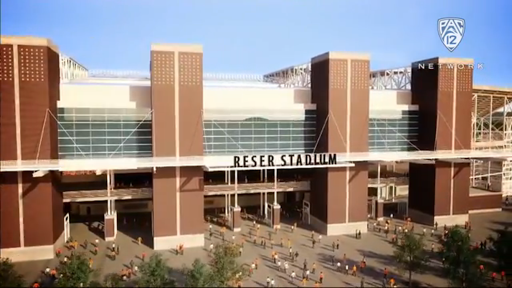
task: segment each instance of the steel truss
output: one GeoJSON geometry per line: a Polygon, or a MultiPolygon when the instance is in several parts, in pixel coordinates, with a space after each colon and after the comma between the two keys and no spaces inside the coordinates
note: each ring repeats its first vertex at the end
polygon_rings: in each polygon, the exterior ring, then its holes
{"type": "MultiPolygon", "coordinates": [[[[472,102],[472,148],[476,150],[512,151],[512,90],[503,89],[499,90],[482,87],[479,88],[475,87],[472,102]]],[[[501,190],[504,195],[512,195],[512,161],[508,160],[502,162],[490,161],[479,161],[472,161],[472,186],[487,190],[501,190]]]]}
{"type": "Polygon", "coordinates": [[[283,88],[305,88],[310,87],[311,81],[311,63],[309,62],[304,64],[293,66],[263,75],[263,78],[265,82],[273,83],[278,85],[283,88]]]}
{"type": "Polygon", "coordinates": [[[403,68],[388,69],[384,70],[372,71],[370,73],[370,88],[376,90],[410,90],[411,86],[411,67],[401,67],[403,68]]]}
{"type": "Polygon", "coordinates": [[[59,54],[60,62],[60,76],[61,82],[68,82],[75,79],[82,79],[88,77],[88,69],[86,68],[75,60],[74,59],[63,54],[59,54]]]}

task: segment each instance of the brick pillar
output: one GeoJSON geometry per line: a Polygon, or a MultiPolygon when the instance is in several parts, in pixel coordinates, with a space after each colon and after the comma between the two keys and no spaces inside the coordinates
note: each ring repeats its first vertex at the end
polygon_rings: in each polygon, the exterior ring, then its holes
{"type": "MultiPolygon", "coordinates": [[[[471,122],[473,71],[471,67],[473,60],[469,59],[438,58],[412,63],[412,102],[419,106],[419,126],[417,146],[422,150],[456,150],[471,149],[471,122]]],[[[409,215],[414,221],[431,225],[436,222],[440,225],[463,224],[468,218],[468,208],[470,181],[470,161],[455,161],[436,161],[430,164],[410,163],[409,206],[409,215]]]]}
{"type": "MultiPolygon", "coordinates": [[[[317,107],[317,135],[320,139],[317,148],[316,153],[335,153],[368,152],[368,146],[369,93],[369,55],[335,52],[329,52],[316,57],[311,60],[312,65],[311,80],[312,101],[317,107]],[[327,117],[329,117],[323,133],[322,128],[327,117]]],[[[352,234],[357,230],[366,231],[367,227],[367,202],[368,168],[367,163],[357,163],[355,167],[347,168],[337,168],[315,169],[315,175],[312,181],[312,191],[315,195],[311,199],[311,224],[321,233],[329,235],[352,234]]]]}
{"type": "Polygon", "coordinates": [[[241,230],[242,219],[241,218],[241,209],[238,205],[238,207],[231,207],[232,211],[231,212],[231,218],[232,216],[231,223],[231,227],[232,231],[236,232],[240,232],[241,230]]]}
{"type": "Polygon", "coordinates": [[[104,224],[105,222],[104,229],[104,237],[105,241],[115,241],[117,234],[117,212],[114,211],[111,215],[106,213],[104,215],[104,224]]]}
{"type": "Polygon", "coordinates": [[[279,204],[275,204],[273,205],[272,218],[272,226],[273,228],[280,227],[280,226],[281,206],[279,204]]]}
{"type": "MultiPolygon", "coordinates": [[[[19,160],[58,159],[57,124],[48,111],[56,115],[60,81],[58,48],[48,39],[32,37],[15,37],[1,36],[0,56],[2,65],[0,69],[0,160],[19,160]]],[[[33,178],[32,172],[2,172],[0,184],[1,248],[2,257],[8,257],[16,261],[47,259],[54,258],[54,247],[63,244],[63,208],[62,195],[55,187],[58,180],[52,172],[42,177],[33,178]]]]}
{"type": "MultiPolygon", "coordinates": [[[[151,48],[151,86],[153,117],[153,157],[176,157],[203,156],[202,104],[203,100],[202,70],[202,47],[198,45],[160,44],[153,44],[151,48]]],[[[202,167],[171,167],[157,169],[153,176],[153,225],[154,249],[161,250],[174,248],[179,244],[184,244],[188,247],[202,246],[204,242],[203,232],[204,228],[204,200],[203,171],[202,167]]]]}

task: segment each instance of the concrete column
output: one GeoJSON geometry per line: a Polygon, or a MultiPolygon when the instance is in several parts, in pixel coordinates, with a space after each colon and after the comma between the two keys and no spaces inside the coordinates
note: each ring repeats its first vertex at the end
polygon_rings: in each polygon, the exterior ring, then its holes
{"type": "Polygon", "coordinates": [[[235,170],[234,174],[234,191],[235,197],[234,202],[235,200],[234,206],[231,207],[232,211],[231,218],[232,216],[231,223],[231,229],[235,232],[239,232],[241,229],[241,209],[238,205],[238,175],[237,170],[235,170]]]}
{"type": "Polygon", "coordinates": [[[278,198],[277,191],[278,185],[277,169],[274,169],[274,176],[275,174],[274,183],[274,197],[273,202],[272,221],[272,225],[274,228],[280,226],[280,220],[281,208],[279,203],[278,202],[278,198]]]}

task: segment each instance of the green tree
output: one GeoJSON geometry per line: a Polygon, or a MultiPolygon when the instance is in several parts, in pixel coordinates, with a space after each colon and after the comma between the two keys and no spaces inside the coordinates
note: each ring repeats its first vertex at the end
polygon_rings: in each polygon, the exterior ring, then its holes
{"type": "Polygon", "coordinates": [[[189,269],[188,267],[184,268],[184,274],[186,279],[185,283],[185,287],[216,287],[212,271],[209,266],[203,263],[199,259],[195,259],[191,267],[189,269]]]}
{"type": "Polygon", "coordinates": [[[218,287],[226,287],[235,285],[239,281],[243,280],[247,275],[247,269],[243,265],[239,264],[237,260],[239,252],[239,247],[235,245],[226,243],[218,245],[214,248],[213,255],[212,259],[210,263],[211,271],[213,278],[213,284],[218,287]]]}
{"type": "Polygon", "coordinates": [[[139,278],[136,284],[140,287],[175,287],[175,282],[170,276],[172,270],[166,263],[161,254],[156,253],[151,256],[146,262],[141,262],[139,266],[139,278]]]}
{"type": "Polygon", "coordinates": [[[14,265],[10,259],[6,258],[1,258],[0,261],[0,287],[26,287],[25,282],[22,275],[17,272],[14,268],[14,265]]]}
{"type": "Polygon", "coordinates": [[[56,287],[78,287],[82,286],[85,287],[89,286],[94,270],[89,267],[89,260],[85,255],[81,254],[76,254],[73,256],[71,256],[68,262],[64,264],[60,264],[57,271],[61,275],[56,283],[56,287]]]}
{"type": "Polygon", "coordinates": [[[497,236],[493,237],[489,237],[490,243],[491,243],[490,256],[494,258],[497,264],[500,271],[505,271],[509,275],[512,271],[512,231],[508,230],[504,230],[499,232],[497,236]]]}
{"type": "Polygon", "coordinates": [[[482,287],[484,283],[484,278],[479,271],[478,258],[478,252],[471,248],[471,241],[467,232],[457,228],[450,229],[444,242],[442,243],[443,247],[441,254],[444,259],[444,273],[450,281],[450,284],[455,287],[482,287]]]}
{"type": "Polygon", "coordinates": [[[102,283],[101,287],[125,287],[125,283],[122,280],[120,276],[116,273],[110,273],[106,275],[105,276],[103,280],[103,285],[102,283]]]}
{"type": "Polygon", "coordinates": [[[395,247],[394,255],[396,260],[399,265],[400,271],[407,272],[409,281],[409,287],[412,287],[412,275],[423,270],[428,263],[428,257],[425,248],[424,240],[423,236],[416,236],[414,233],[410,232],[404,234],[399,242],[395,247]]]}

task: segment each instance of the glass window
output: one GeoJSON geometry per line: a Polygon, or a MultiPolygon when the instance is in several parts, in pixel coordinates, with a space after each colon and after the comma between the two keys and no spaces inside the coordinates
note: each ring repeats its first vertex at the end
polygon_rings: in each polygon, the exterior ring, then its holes
{"type": "Polygon", "coordinates": [[[294,121],[292,124],[291,128],[294,129],[303,129],[305,124],[304,122],[300,121],[294,121]]]}
{"type": "Polygon", "coordinates": [[[72,139],[66,138],[59,138],[58,141],[58,145],[61,146],[70,145],[70,146],[74,145],[74,143],[72,139]]]}
{"type": "Polygon", "coordinates": [[[218,129],[225,130],[227,125],[226,124],[225,122],[217,121],[215,122],[214,123],[214,128],[218,129]]]}
{"type": "Polygon", "coordinates": [[[226,142],[229,143],[236,143],[240,142],[240,137],[236,136],[232,136],[230,137],[226,137],[226,142]]]}
{"type": "Polygon", "coordinates": [[[85,145],[87,146],[79,145],[81,146],[77,146],[76,150],[78,155],[78,152],[81,156],[83,154],[81,153],[87,154],[91,153],[91,146],[89,145],[85,145]]]}
{"type": "Polygon", "coordinates": [[[230,136],[233,136],[238,137],[239,133],[239,130],[226,130],[225,133],[230,136]]]}
{"type": "Polygon", "coordinates": [[[227,142],[227,138],[225,137],[213,137],[212,140],[213,143],[225,143],[227,142]]]}
{"type": "Polygon", "coordinates": [[[204,129],[213,129],[213,123],[212,123],[208,121],[204,121],[203,124],[204,129]]]}
{"type": "Polygon", "coordinates": [[[280,135],[279,138],[279,142],[291,142],[291,136],[280,135]]]}
{"type": "Polygon", "coordinates": [[[285,129],[283,129],[279,131],[279,134],[282,135],[291,135],[292,133],[292,131],[288,129],[289,130],[285,129]]]}
{"type": "Polygon", "coordinates": [[[294,135],[303,135],[305,134],[305,130],[302,128],[298,128],[291,130],[291,134],[294,135]]]}
{"type": "Polygon", "coordinates": [[[71,153],[74,154],[75,152],[75,147],[73,146],[59,146],[59,153],[69,153],[67,154],[71,153]]]}
{"type": "Polygon", "coordinates": [[[220,129],[214,129],[213,131],[213,135],[216,136],[220,136],[225,137],[226,135],[225,131],[224,131],[220,129]]]}
{"type": "Polygon", "coordinates": [[[107,126],[105,122],[92,122],[90,127],[91,127],[92,130],[104,130],[108,127],[107,126]]]}
{"type": "Polygon", "coordinates": [[[266,138],[266,142],[277,142],[279,141],[279,137],[277,136],[267,136],[266,138]]]}
{"type": "Polygon", "coordinates": [[[140,152],[143,152],[147,154],[149,153],[150,155],[152,152],[152,145],[143,144],[139,144],[138,147],[140,152]]]}
{"type": "Polygon", "coordinates": [[[277,129],[267,129],[266,131],[266,135],[270,135],[271,136],[275,135],[279,135],[279,130],[277,129]]]}
{"type": "Polygon", "coordinates": [[[95,137],[91,138],[91,145],[106,145],[107,143],[107,138],[93,138],[95,137]]]}
{"type": "Polygon", "coordinates": [[[243,143],[248,143],[253,142],[253,137],[240,137],[240,142],[243,143]]]}
{"type": "MultiPolygon", "coordinates": [[[[132,130],[136,129],[139,124],[138,122],[123,122],[121,123],[123,124],[119,123],[119,128],[110,128],[115,126],[113,124],[108,126],[109,128],[110,129],[117,129],[132,130]]],[[[139,128],[141,128],[140,125],[139,128]]],[[[151,128],[152,127],[148,128],[151,129],[151,128]]],[[[141,125],[142,127],[142,124],[141,125]]]]}
{"type": "Polygon", "coordinates": [[[75,137],[80,138],[90,138],[91,136],[91,132],[89,131],[84,130],[80,131],[75,131],[75,137]]]}
{"type": "Polygon", "coordinates": [[[107,146],[105,145],[95,145],[90,147],[92,147],[92,148],[91,152],[94,153],[106,153],[107,149],[107,146]]]}
{"type": "Polygon", "coordinates": [[[241,129],[240,131],[240,135],[243,136],[251,136],[253,135],[253,131],[251,128],[250,130],[246,129],[241,129]]]}
{"type": "Polygon", "coordinates": [[[75,123],[75,130],[90,130],[91,128],[90,123],[75,123]]]}
{"type": "Polygon", "coordinates": [[[107,130],[107,137],[122,137],[122,131],[118,130],[107,130]]]}
{"type": "Polygon", "coordinates": [[[296,142],[303,142],[305,138],[304,136],[292,136],[291,139],[291,141],[296,142]]]}
{"type": "MultiPolygon", "coordinates": [[[[120,147],[119,148],[118,151],[133,152],[139,151],[140,146],[138,145],[127,145],[125,144],[120,147]]],[[[112,152],[115,151],[118,147],[114,146],[110,146],[108,150],[112,152]]]]}
{"type": "Polygon", "coordinates": [[[93,110],[95,109],[93,108],[94,109],[86,108],[74,108],[74,114],[77,115],[84,115],[93,114],[95,113],[90,113],[92,109],[93,110]]]}
{"type": "Polygon", "coordinates": [[[227,124],[227,129],[238,129],[240,128],[240,124],[237,122],[232,123],[234,122],[230,123],[227,124]]]}
{"type": "Polygon", "coordinates": [[[242,131],[245,130],[252,130],[253,128],[253,124],[249,122],[250,123],[246,122],[242,122],[241,124],[240,122],[240,128],[242,131]]]}
{"type": "Polygon", "coordinates": [[[284,149],[289,150],[291,147],[291,143],[289,142],[280,142],[279,145],[279,149],[284,149]]]}
{"type": "Polygon", "coordinates": [[[93,130],[92,132],[91,130],[91,137],[94,138],[105,138],[106,136],[106,131],[97,130],[93,130]]]}
{"type": "Polygon", "coordinates": [[[74,131],[65,131],[59,130],[58,135],[59,138],[66,138],[66,139],[71,137],[75,137],[74,131]]]}
{"type": "Polygon", "coordinates": [[[307,142],[315,142],[317,141],[317,137],[315,136],[305,136],[305,137],[304,141],[307,142]]]}
{"type": "MultiPolygon", "coordinates": [[[[120,122],[108,122],[107,125],[107,129],[110,130],[119,130],[123,129],[123,124],[120,122]]],[[[129,130],[134,130],[132,129],[131,129],[129,130]]]]}
{"type": "Polygon", "coordinates": [[[260,129],[256,130],[253,130],[254,135],[263,136],[261,135],[266,135],[266,130],[260,129]]]}
{"type": "Polygon", "coordinates": [[[213,144],[213,150],[224,150],[226,149],[226,145],[225,143],[223,144],[219,144],[215,143],[217,144],[213,144]]]}
{"type": "Polygon", "coordinates": [[[91,139],[89,138],[76,138],[75,141],[76,145],[91,145],[91,139]]]}
{"type": "Polygon", "coordinates": [[[316,129],[316,123],[314,122],[305,122],[304,125],[305,128],[308,129],[316,129]]]}
{"type": "Polygon", "coordinates": [[[280,122],[279,125],[279,129],[290,129],[292,125],[290,124],[292,123],[286,122],[280,122]]]}
{"type": "Polygon", "coordinates": [[[60,122],[60,125],[58,125],[58,129],[60,130],[64,129],[65,130],[74,130],[74,123],[72,122],[60,122]]]}
{"type": "Polygon", "coordinates": [[[238,147],[240,147],[239,144],[235,143],[237,144],[233,143],[229,143],[226,145],[226,149],[233,151],[237,151],[241,149],[238,147]]]}
{"type": "Polygon", "coordinates": [[[266,144],[264,143],[254,143],[253,148],[253,149],[260,150],[265,150],[266,146],[266,144]]]}
{"type": "Polygon", "coordinates": [[[253,129],[266,129],[266,123],[264,122],[257,122],[253,124],[253,129]]]}
{"type": "Polygon", "coordinates": [[[241,152],[250,153],[251,153],[251,152],[253,148],[253,144],[251,143],[240,143],[241,152]]]}
{"type": "Polygon", "coordinates": [[[264,136],[254,136],[253,138],[253,142],[256,143],[262,143],[266,142],[266,137],[264,136]]]}
{"type": "Polygon", "coordinates": [[[117,146],[121,144],[122,142],[123,144],[123,138],[117,138],[109,137],[111,138],[107,138],[107,144],[110,145],[115,145],[117,146]]]}
{"type": "Polygon", "coordinates": [[[127,130],[123,130],[122,133],[122,137],[152,137],[152,131],[150,130],[134,130],[136,131],[130,130],[132,131],[127,130]]]}

